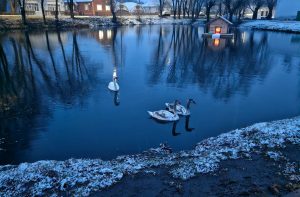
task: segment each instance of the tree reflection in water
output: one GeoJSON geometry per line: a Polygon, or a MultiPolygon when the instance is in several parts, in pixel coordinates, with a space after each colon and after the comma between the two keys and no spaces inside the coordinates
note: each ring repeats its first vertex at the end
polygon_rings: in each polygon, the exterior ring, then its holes
{"type": "MultiPolygon", "coordinates": [[[[228,113],[227,108],[232,102],[234,95],[249,95],[251,88],[256,87],[255,83],[265,80],[274,64],[279,65],[278,60],[284,67],[286,72],[292,72],[292,65],[298,64],[295,60],[295,48],[291,49],[291,55],[287,52],[275,53],[272,38],[275,34],[254,31],[242,32],[236,31],[233,39],[222,40],[215,46],[212,40],[202,39],[201,34],[204,29],[198,27],[182,26],[143,26],[101,29],[96,31],[72,31],[18,32],[0,35],[0,137],[5,139],[0,148],[6,149],[6,152],[0,151],[0,163],[13,163],[26,158],[21,158],[24,152],[28,153],[34,140],[40,143],[36,136],[45,130],[45,136],[49,137],[55,129],[65,129],[62,125],[52,125],[50,118],[57,120],[56,110],[61,110],[63,114],[70,109],[84,108],[90,116],[97,116],[94,130],[95,137],[85,139],[89,142],[96,138],[115,141],[117,136],[108,134],[112,130],[122,136],[122,131],[140,129],[145,130],[141,136],[146,136],[147,140],[157,140],[149,130],[156,129],[158,135],[162,135],[161,129],[167,128],[169,136],[171,128],[174,136],[178,135],[175,124],[168,127],[159,127],[146,119],[142,114],[153,103],[153,109],[170,97],[182,97],[188,94],[208,95],[209,103],[222,100],[220,109],[214,111],[228,113]],[[117,68],[120,79],[122,105],[120,105],[120,94],[108,94],[107,84],[111,79],[112,68],[117,68]],[[110,115],[118,120],[118,124],[105,117],[98,116],[102,112],[110,115]],[[115,105],[120,107],[114,108],[106,105],[107,100],[115,105]],[[96,133],[103,128],[107,133],[96,133]],[[91,108],[90,103],[94,98],[96,101],[91,108]],[[164,92],[160,90],[168,90],[170,94],[164,92]],[[278,53],[281,58],[274,58],[278,53]],[[150,94],[148,99],[145,94],[150,94]],[[54,127],[48,130],[50,126],[54,127]]],[[[193,137],[208,128],[199,122],[201,110],[194,109],[193,118],[187,117],[178,123],[178,129],[193,130],[189,123],[196,128],[193,137]]],[[[89,144],[93,151],[102,155],[101,149],[113,151],[112,155],[117,153],[110,149],[111,143],[106,147],[97,141],[89,144]]],[[[82,117],[78,112],[81,122],[72,127],[78,132],[74,139],[85,135],[76,130],[76,125],[91,121],[86,117],[82,117]]],[[[127,144],[138,138],[127,133],[127,144]]],[[[180,135],[187,139],[184,143],[189,144],[193,135],[180,135]]],[[[243,116],[250,119],[237,125],[246,124],[253,120],[248,116],[243,116]]],[[[126,142],[122,139],[116,143],[122,147],[126,142]]],[[[145,143],[136,141],[137,146],[144,148],[145,143]]],[[[65,139],[69,137],[67,132],[58,137],[65,139]]],[[[48,150],[48,147],[40,146],[45,149],[39,152],[48,150]]],[[[216,118],[211,114],[206,115],[211,118],[216,118]]],[[[69,119],[75,122],[78,117],[69,119]]],[[[270,119],[271,115],[267,114],[266,117],[270,119]]],[[[285,81],[288,86],[291,81],[285,81]]],[[[232,121],[228,118],[224,122],[232,121]]],[[[75,154],[81,150],[74,150],[75,154]]],[[[70,139],[70,144],[75,142],[70,139]]]]}
{"type": "Polygon", "coordinates": [[[90,89],[96,84],[96,74],[86,68],[77,40],[76,32],[72,33],[73,48],[72,53],[66,53],[61,36],[61,32],[50,32],[46,31],[43,36],[39,35],[35,35],[28,32],[11,34],[5,39],[0,39],[0,133],[0,137],[5,139],[4,144],[0,145],[2,149],[6,150],[3,157],[0,152],[2,161],[15,161],[16,159],[14,154],[16,149],[28,147],[34,133],[31,129],[37,127],[44,127],[47,117],[51,115],[52,104],[46,102],[45,96],[52,98],[59,102],[70,105],[74,105],[78,103],[83,104],[85,97],[90,89]],[[32,39],[42,47],[46,49],[42,53],[39,48],[38,55],[37,55],[32,43],[32,39]],[[61,51],[57,50],[53,51],[52,42],[60,46],[61,51]],[[62,59],[63,67],[58,61],[62,59]]]}
{"type": "Polygon", "coordinates": [[[172,28],[171,35],[162,35],[166,28],[162,26],[159,29],[159,34],[156,47],[153,52],[153,61],[149,68],[150,72],[149,81],[150,84],[157,84],[163,81],[169,84],[180,87],[184,86],[190,83],[194,83],[199,85],[203,91],[208,91],[207,88],[209,88],[215,98],[219,99],[228,100],[235,92],[240,91],[246,94],[249,90],[251,81],[258,77],[263,79],[270,69],[271,63],[271,59],[269,55],[268,40],[268,34],[265,32],[258,42],[254,40],[253,32],[251,32],[250,39],[244,40],[240,32],[236,32],[235,37],[231,40],[220,40],[225,44],[217,46],[210,44],[212,40],[202,39],[197,27],[191,28],[187,26],[182,27],[174,25],[172,28]],[[166,76],[163,75],[166,70],[166,76]]]}

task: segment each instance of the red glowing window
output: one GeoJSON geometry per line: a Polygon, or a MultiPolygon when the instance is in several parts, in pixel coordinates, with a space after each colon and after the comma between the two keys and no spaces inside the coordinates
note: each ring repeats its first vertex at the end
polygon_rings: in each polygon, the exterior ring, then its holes
{"type": "Polygon", "coordinates": [[[220,34],[222,29],[221,27],[215,27],[215,33],[216,33],[220,34]]]}

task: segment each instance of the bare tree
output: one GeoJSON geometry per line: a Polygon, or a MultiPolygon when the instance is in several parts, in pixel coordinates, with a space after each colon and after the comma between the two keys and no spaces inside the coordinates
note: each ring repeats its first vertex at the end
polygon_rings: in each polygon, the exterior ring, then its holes
{"type": "Polygon", "coordinates": [[[117,21],[116,13],[116,9],[114,8],[116,8],[116,4],[115,0],[109,0],[110,2],[110,10],[113,17],[112,20],[113,23],[116,23],[117,21]]]}
{"type": "Polygon", "coordinates": [[[223,0],[223,3],[226,9],[226,11],[229,16],[229,20],[232,21],[233,19],[233,15],[235,14],[239,14],[239,10],[245,5],[248,0],[223,0]]]}
{"type": "Polygon", "coordinates": [[[55,14],[56,26],[58,23],[58,19],[59,21],[58,14],[59,16],[58,5],[58,0],[56,0],[55,3],[55,14]]]}
{"type": "Polygon", "coordinates": [[[74,18],[74,0],[68,0],[68,4],[70,13],[70,16],[73,20],[74,18]]]}
{"type": "Polygon", "coordinates": [[[15,14],[16,12],[17,5],[15,4],[17,4],[16,1],[17,0],[10,0],[10,7],[11,11],[10,9],[11,13],[11,14],[15,14]]]}
{"type": "Polygon", "coordinates": [[[18,0],[18,5],[19,3],[21,13],[22,19],[23,24],[26,25],[27,24],[26,15],[26,10],[25,9],[26,5],[25,2],[26,4],[25,0],[18,0]]]}
{"type": "Polygon", "coordinates": [[[41,4],[40,2],[41,6],[42,12],[44,25],[48,24],[46,22],[45,12],[44,5],[44,0],[41,0],[41,4]]]}
{"type": "Polygon", "coordinates": [[[159,0],[159,9],[160,15],[161,17],[164,9],[165,1],[165,0],[159,0]]]}
{"type": "Polygon", "coordinates": [[[270,20],[272,19],[273,14],[273,10],[277,3],[277,0],[266,0],[267,6],[269,10],[269,12],[266,18],[270,20]]]}
{"type": "Polygon", "coordinates": [[[210,20],[210,15],[211,9],[214,5],[215,7],[216,1],[217,0],[207,0],[205,1],[206,15],[206,21],[209,22],[210,20]]]}
{"type": "Polygon", "coordinates": [[[249,3],[249,8],[252,10],[253,14],[252,19],[255,20],[257,19],[258,12],[261,7],[265,4],[265,0],[250,0],[249,3]]]}

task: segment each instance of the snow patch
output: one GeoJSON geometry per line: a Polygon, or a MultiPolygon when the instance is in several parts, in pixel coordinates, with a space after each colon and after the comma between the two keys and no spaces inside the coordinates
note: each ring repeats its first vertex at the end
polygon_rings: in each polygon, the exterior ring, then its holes
{"type": "Polygon", "coordinates": [[[250,28],[254,29],[269,30],[276,31],[291,32],[300,33],[300,22],[294,21],[271,21],[261,20],[258,20],[254,21],[246,22],[240,25],[240,27],[250,28]]]}
{"type": "MultiPolygon", "coordinates": [[[[299,144],[300,140],[300,117],[266,123],[255,124],[246,128],[236,130],[203,140],[195,146],[192,150],[173,153],[171,149],[162,143],[159,148],[151,149],[140,154],[134,155],[120,156],[113,160],[109,161],[105,161],[98,159],[71,159],[64,161],[40,161],[33,163],[24,163],[17,166],[13,166],[9,165],[0,167],[0,196],[25,196],[55,194],[59,195],[64,194],[79,196],[87,196],[94,192],[110,186],[121,180],[124,176],[139,173],[150,173],[154,174],[153,168],[158,167],[163,167],[167,169],[172,177],[185,180],[202,173],[209,173],[218,170],[220,162],[224,160],[250,157],[251,153],[258,152],[267,154],[271,158],[277,158],[281,155],[273,149],[285,147],[285,143],[290,143],[299,144]]],[[[299,166],[293,163],[289,163],[284,170],[284,174],[292,180],[297,180],[299,177],[299,166]]]]}

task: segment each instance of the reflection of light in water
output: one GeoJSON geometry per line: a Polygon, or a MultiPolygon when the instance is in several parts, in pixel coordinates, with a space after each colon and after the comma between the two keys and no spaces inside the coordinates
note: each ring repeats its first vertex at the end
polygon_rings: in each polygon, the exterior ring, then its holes
{"type": "Polygon", "coordinates": [[[99,39],[102,40],[103,38],[103,31],[101,30],[99,30],[99,39]]]}
{"type": "Polygon", "coordinates": [[[167,65],[170,65],[171,63],[171,58],[169,57],[167,61],[167,65]]]}
{"type": "Polygon", "coordinates": [[[214,39],[213,41],[213,45],[217,47],[218,46],[220,45],[220,39],[214,39]]]}
{"type": "Polygon", "coordinates": [[[111,38],[111,34],[112,34],[111,30],[107,30],[107,38],[110,39],[111,38]]]}
{"type": "Polygon", "coordinates": [[[246,39],[246,32],[243,32],[242,35],[242,42],[245,43],[246,39]]]}
{"type": "Polygon", "coordinates": [[[114,68],[113,73],[113,79],[117,77],[117,72],[116,68],[114,68]]]}

